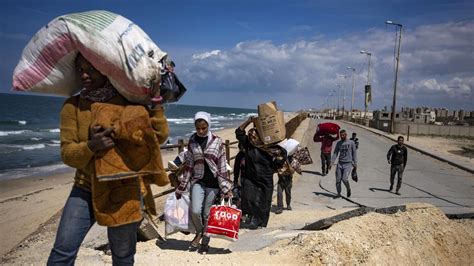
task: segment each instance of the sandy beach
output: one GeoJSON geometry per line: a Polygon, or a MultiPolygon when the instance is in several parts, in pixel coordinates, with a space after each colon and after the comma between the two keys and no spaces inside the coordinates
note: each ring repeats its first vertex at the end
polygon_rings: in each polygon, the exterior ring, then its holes
{"type": "MultiPolygon", "coordinates": [[[[322,218],[337,214],[345,210],[294,210],[290,212],[284,212],[275,219],[275,215],[272,211],[267,230],[258,230],[261,235],[275,235],[278,240],[256,251],[249,251],[244,247],[237,247],[231,242],[220,239],[212,239],[213,255],[203,256],[197,253],[190,253],[185,251],[193,235],[173,234],[164,244],[153,240],[137,243],[136,265],[203,264],[208,265],[236,263],[245,265],[256,264],[332,264],[343,261],[349,262],[357,261],[372,264],[382,261],[390,261],[391,256],[402,256],[405,263],[416,263],[426,262],[408,252],[412,244],[427,256],[436,256],[450,258],[458,257],[458,263],[464,264],[471,259],[473,254],[474,224],[470,221],[460,222],[449,220],[434,206],[415,206],[411,210],[391,218],[375,214],[368,215],[340,223],[328,230],[314,233],[295,231],[288,232],[283,229],[292,224],[307,224],[317,218],[322,218]],[[438,235],[438,241],[443,241],[444,250],[437,250],[430,246],[431,240],[426,238],[428,234],[438,235]],[[405,223],[406,227],[399,229],[399,222],[405,223]],[[458,248],[461,243],[466,247],[462,251],[458,248]],[[356,233],[345,234],[347,228],[356,233]],[[415,229],[417,238],[411,239],[415,229]],[[342,251],[335,253],[335,249],[342,251]],[[368,228],[367,224],[373,225],[368,228]],[[408,224],[415,221],[413,225],[408,224]]],[[[61,211],[72,185],[73,171],[67,173],[36,178],[1,181],[0,190],[0,210],[2,214],[0,221],[3,239],[0,245],[3,264],[17,265],[32,264],[45,264],[54,239],[61,211]]],[[[111,256],[103,248],[107,242],[105,228],[98,226],[94,226],[80,249],[76,265],[111,265],[111,256]]],[[[301,142],[312,137],[312,130],[308,128],[308,118],[300,126],[292,137],[301,142]]],[[[234,128],[214,132],[225,140],[235,141],[234,128]]],[[[176,156],[177,149],[163,151],[163,159],[165,163],[176,156]]],[[[253,231],[241,229],[241,238],[247,240],[257,236],[253,235],[253,231]]],[[[155,194],[170,188],[166,187],[152,187],[155,194]]],[[[438,146],[431,141],[425,143],[431,150],[438,146]]],[[[238,148],[234,146],[230,148],[231,156],[236,154],[238,148]]],[[[166,197],[160,197],[155,201],[159,207],[166,197]]],[[[159,231],[164,237],[164,223],[159,225],[159,231]]],[[[298,175],[294,175],[294,183],[298,182],[298,175]]],[[[444,150],[453,146],[447,143],[444,150]]]]}

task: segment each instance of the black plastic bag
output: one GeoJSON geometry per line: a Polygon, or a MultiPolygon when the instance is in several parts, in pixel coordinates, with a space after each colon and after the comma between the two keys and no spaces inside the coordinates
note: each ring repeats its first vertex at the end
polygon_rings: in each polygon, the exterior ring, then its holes
{"type": "Polygon", "coordinates": [[[352,172],[351,173],[351,177],[353,181],[358,182],[358,177],[357,173],[356,168],[353,168],[352,172]]]}
{"type": "Polygon", "coordinates": [[[164,71],[164,72],[161,76],[160,95],[163,99],[163,103],[177,102],[184,94],[186,92],[186,88],[184,86],[179,80],[175,73],[168,71],[164,71]]]}

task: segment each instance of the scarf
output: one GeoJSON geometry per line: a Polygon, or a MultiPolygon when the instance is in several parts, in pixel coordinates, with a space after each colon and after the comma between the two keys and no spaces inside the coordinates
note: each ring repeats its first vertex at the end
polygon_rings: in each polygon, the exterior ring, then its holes
{"type": "Polygon", "coordinates": [[[116,89],[112,86],[108,80],[107,81],[104,87],[99,88],[91,90],[85,89],[81,90],[80,94],[80,98],[95,102],[106,102],[112,98],[118,95],[118,93],[116,89]]]}

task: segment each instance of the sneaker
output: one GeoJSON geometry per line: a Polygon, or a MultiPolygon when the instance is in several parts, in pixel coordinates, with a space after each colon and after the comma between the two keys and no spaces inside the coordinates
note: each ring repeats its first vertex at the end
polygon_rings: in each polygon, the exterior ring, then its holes
{"type": "Polygon", "coordinates": [[[347,197],[350,197],[351,195],[351,190],[349,190],[351,189],[347,190],[347,197]]]}
{"type": "Polygon", "coordinates": [[[278,208],[275,212],[275,214],[280,214],[284,211],[283,210],[282,208],[278,208]]]}
{"type": "Polygon", "coordinates": [[[289,204],[287,207],[287,210],[292,210],[292,208],[289,204]]]}

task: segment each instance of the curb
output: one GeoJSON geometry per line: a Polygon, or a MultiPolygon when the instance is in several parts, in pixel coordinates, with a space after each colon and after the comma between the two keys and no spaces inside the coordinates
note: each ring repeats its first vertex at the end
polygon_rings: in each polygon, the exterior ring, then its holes
{"type": "MultiPolygon", "coordinates": [[[[459,168],[472,174],[474,174],[474,169],[472,169],[456,163],[452,161],[438,156],[426,151],[405,143],[404,145],[409,148],[416,151],[429,156],[433,158],[447,163],[458,168],[459,168]]],[[[396,140],[390,137],[385,134],[375,131],[371,128],[354,123],[348,121],[342,120],[338,120],[341,122],[362,128],[367,130],[375,134],[386,138],[395,142],[396,142],[396,140]]]]}

